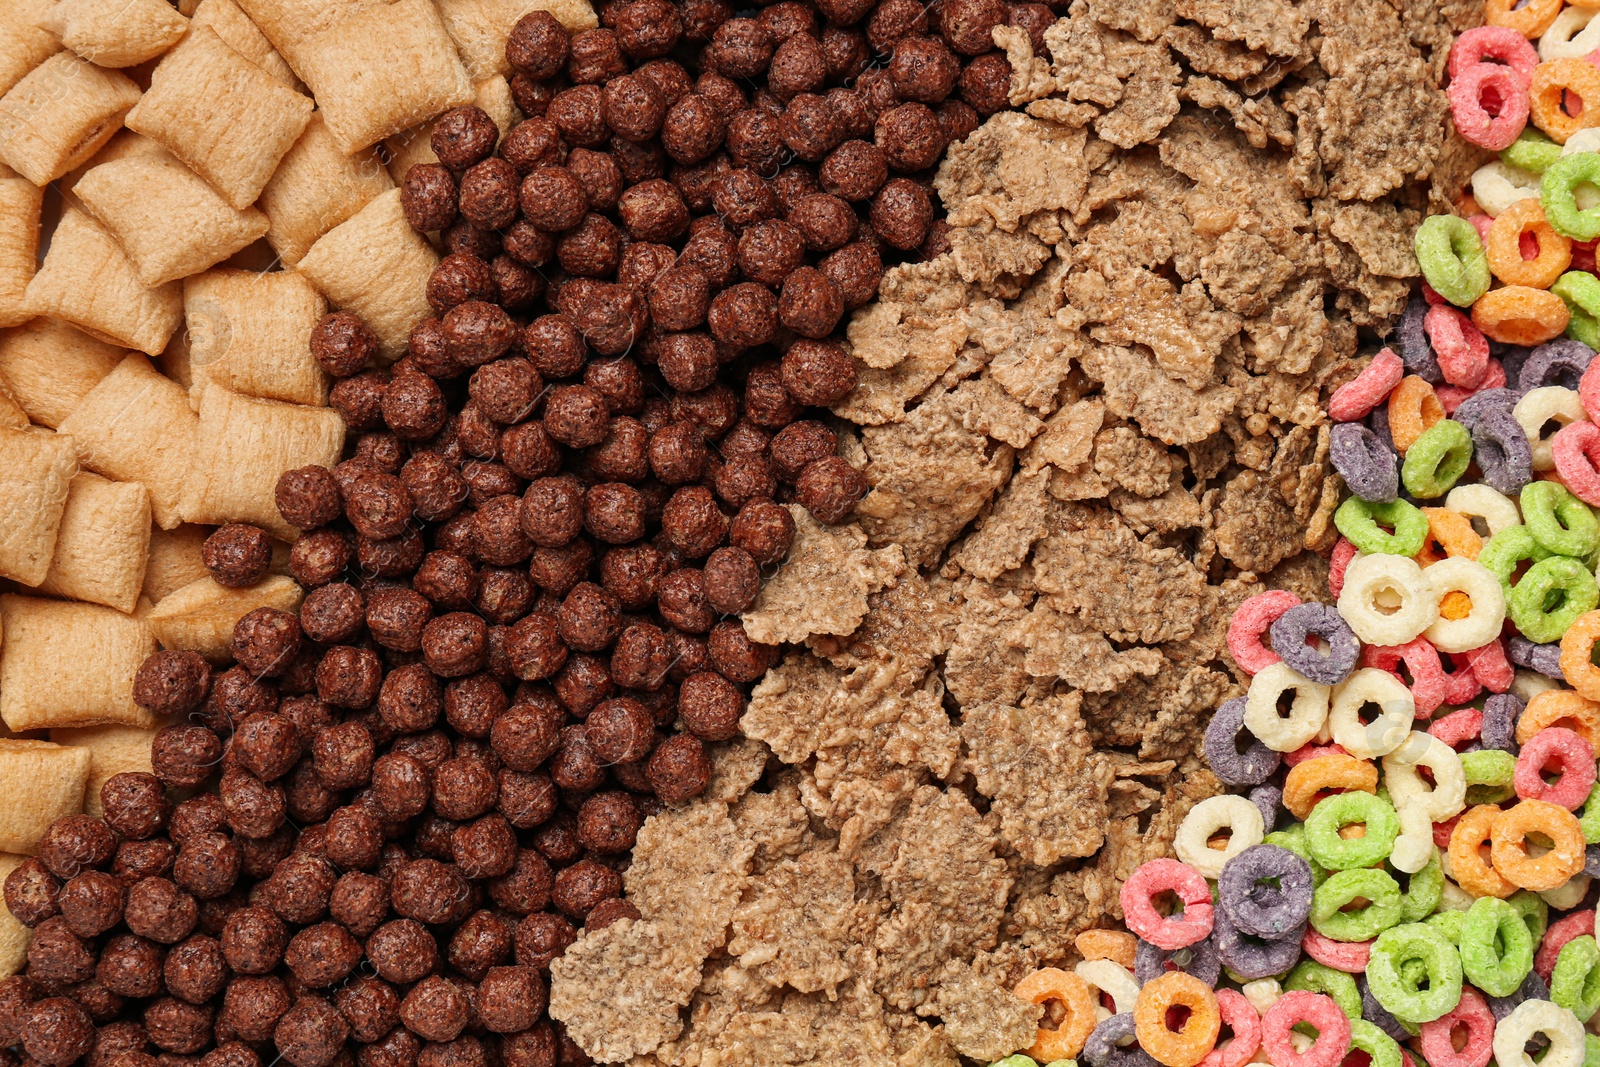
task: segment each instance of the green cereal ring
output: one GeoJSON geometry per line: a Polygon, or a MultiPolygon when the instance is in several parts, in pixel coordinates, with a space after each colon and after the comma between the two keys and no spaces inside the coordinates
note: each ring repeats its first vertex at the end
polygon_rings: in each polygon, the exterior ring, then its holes
{"type": "Polygon", "coordinates": [[[1434,913],[1422,921],[1440,930],[1448,940],[1459,947],[1460,937],[1467,913],[1462,911],[1447,910],[1434,913]]]}
{"type": "Polygon", "coordinates": [[[1484,544],[1476,560],[1498,578],[1508,601],[1512,594],[1511,577],[1518,565],[1525,560],[1538,561],[1549,558],[1552,553],[1539,544],[1524,524],[1504,528],[1490,537],[1484,544]]]}
{"type": "Polygon", "coordinates": [[[1445,495],[1468,468],[1473,457],[1473,445],[1470,433],[1462,424],[1449,419],[1441,419],[1422,433],[1407,452],[1402,466],[1401,479],[1408,492],[1420,499],[1432,499],[1445,495]]]}
{"type": "Polygon", "coordinates": [[[1586,1049],[1583,1067],[1600,1067],[1600,1037],[1590,1033],[1585,1033],[1585,1041],[1586,1049]]]}
{"type": "Polygon", "coordinates": [[[1532,968],[1535,942],[1517,909],[1505,901],[1492,897],[1480,897],[1465,914],[1464,919],[1457,942],[1463,971],[1473,984],[1491,996],[1504,997],[1515,992],[1532,968]]]}
{"type": "Polygon", "coordinates": [[[1600,947],[1592,935],[1582,935],[1571,940],[1560,950],[1549,984],[1552,1001],[1571,1011],[1583,1022],[1587,1022],[1600,1008],[1600,947]]]}
{"type": "Polygon", "coordinates": [[[1388,873],[1371,867],[1335,872],[1319,887],[1314,890],[1310,922],[1319,933],[1338,941],[1369,941],[1400,921],[1402,903],[1398,885],[1388,873]],[[1370,902],[1360,910],[1340,911],[1359,897],[1370,902]]]}
{"type": "Polygon", "coordinates": [[[1514,142],[1499,154],[1502,162],[1535,173],[1540,174],[1561,157],[1562,145],[1555,142],[1530,125],[1518,136],[1514,142]]]}
{"type": "Polygon", "coordinates": [[[1453,215],[1435,215],[1423,221],[1414,238],[1415,254],[1425,279],[1441,296],[1458,307],[1468,307],[1489,289],[1490,271],[1482,242],[1476,229],[1469,221],[1453,215]]]}
{"type": "Polygon", "coordinates": [[[1521,915],[1535,946],[1541,943],[1547,926],[1549,906],[1541,897],[1529,890],[1520,890],[1505,900],[1521,915]]]}
{"type": "Polygon", "coordinates": [[[1369,987],[1379,1004],[1399,1019],[1419,1024],[1439,1018],[1454,1008],[1460,1000],[1463,977],[1461,960],[1454,946],[1436,929],[1425,924],[1406,924],[1383,931],[1371,947],[1367,972],[1369,987]],[[1406,967],[1409,961],[1416,961],[1420,966],[1406,967]]]}
{"type": "Polygon", "coordinates": [[[1466,796],[1468,805],[1499,803],[1515,796],[1513,778],[1517,759],[1509,753],[1499,749],[1484,749],[1476,751],[1461,753],[1460,759],[1468,790],[1466,796]]]}
{"type": "Polygon", "coordinates": [[[1316,805],[1305,822],[1307,843],[1313,858],[1330,870],[1371,867],[1389,856],[1399,832],[1399,821],[1395,809],[1372,795],[1359,790],[1328,796],[1316,805]],[[1366,824],[1366,836],[1348,839],[1340,837],[1339,830],[1354,824],[1366,824]]]}
{"type": "Polygon", "coordinates": [[[1550,291],[1562,299],[1569,311],[1569,322],[1565,332],[1567,336],[1593,348],[1600,349],[1600,278],[1585,271],[1568,271],[1550,286],[1550,291]]]}
{"type": "Polygon", "coordinates": [[[1525,486],[1520,493],[1520,505],[1525,525],[1537,543],[1554,554],[1582,558],[1600,547],[1600,523],[1586,504],[1557,482],[1537,479],[1525,486]]]}
{"type": "Polygon", "coordinates": [[[1587,844],[1600,844],[1600,783],[1597,783],[1587,799],[1576,813],[1587,844]]]}
{"type": "MultiPolygon", "coordinates": [[[[1350,1022],[1351,1036],[1350,1040],[1351,1048],[1366,1052],[1370,1059],[1370,1067],[1402,1067],[1401,1049],[1396,1041],[1374,1024],[1359,1017],[1353,1017],[1350,1022]]],[[[1413,1054],[1413,1063],[1421,1064],[1420,1059],[1413,1054]]]]}
{"type": "Polygon", "coordinates": [[[1575,558],[1556,556],[1536,562],[1512,590],[1508,613],[1514,625],[1529,640],[1539,644],[1558,642],[1575,620],[1600,604],[1600,590],[1593,575],[1575,558]]]}
{"type": "Polygon", "coordinates": [[[1439,852],[1435,849],[1427,864],[1422,869],[1408,876],[1407,890],[1402,894],[1402,905],[1401,922],[1420,922],[1436,910],[1442,897],[1444,874],[1439,852]]]}
{"type": "Polygon", "coordinates": [[[1382,553],[1411,557],[1420,552],[1428,532],[1428,521],[1418,508],[1400,499],[1385,503],[1373,503],[1351,495],[1335,512],[1335,526],[1359,551],[1369,554],[1382,553]],[[1382,526],[1392,527],[1393,533],[1385,531],[1382,526]]]}
{"type": "Polygon", "coordinates": [[[1575,204],[1575,190],[1583,183],[1600,183],[1600,154],[1584,152],[1563,156],[1547,167],[1541,176],[1539,200],[1547,220],[1558,233],[1578,241],[1588,241],[1600,236],[1600,207],[1582,210],[1575,204]]]}
{"type": "Polygon", "coordinates": [[[1292,969],[1282,987],[1286,991],[1302,990],[1324,994],[1330,997],[1351,1020],[1360,1019],[1362,1015],[1362,1003],[1360,993],[1354,978],[1348,973],[1334,969],[1311,959],[1304,959],[1292,969]]]}

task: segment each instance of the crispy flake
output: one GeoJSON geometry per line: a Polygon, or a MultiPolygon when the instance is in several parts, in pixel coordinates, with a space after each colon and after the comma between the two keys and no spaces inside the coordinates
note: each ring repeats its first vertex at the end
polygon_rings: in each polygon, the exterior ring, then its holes
{"type": "Polygon", "coordinates": [[[796,529],[792,550],[777,574],[764,582],[753,606],[741,618],[750,639],[765,644],[801,642],[813,634],[848,635],[858,627],[868,610],[868,595],[891,585],[905,569],[904,554],[896,544],[872,552],[864,547],[868,537],[855,525],[825,527],[817,523],[804,507],[789,505],[796,529]]]}
{"type": "Polygon", "coordinates": [[[804,993],[833,990],[851,974],[841,955],[850,942],[856,915],[853,869],[847,858],[818,846],[795,858],[783,860],[753,880],[744,901],[735,912],[729,952],[739,958],[740,964],[774,985],[785,985],[804,993]]]}
{"type": "Polygon", "coordinates": [[[603,1061],[616,1061],[651,1052],[681,1032],[680,1009],[687,1005],[700,980],[700,958],[669,924],[624,918],[594,933],[586,933],[551,964],[550,1012],[587,1053],[603,1061]]]}
{"type": "Polygon", "coordinates": [[[701,799],[682,808],[670,809],[650,817],[639,831],[630,866],[623,878],[626,894],[644,918],[674,931],[673,938],[699,948],[700,960],[723,944],[729,920],[746,885],[754,844],[740,835],[723,803],[701,799]]]}

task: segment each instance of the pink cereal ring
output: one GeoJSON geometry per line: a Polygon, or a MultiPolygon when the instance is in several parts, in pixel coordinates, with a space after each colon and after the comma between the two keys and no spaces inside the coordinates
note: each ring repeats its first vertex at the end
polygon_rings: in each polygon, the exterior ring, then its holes
{"type": "Polygon", "coordinates": [[[1434,307],[1427,312],[1424,319],[1424,330],[1437,357],[1441,372],[1450,384],[1469,389],[1478,388],[1487,372],[1489,356],[1488,340],[1466,315],[1451,307],[1434,307]]]}
{"type": "MultiPolygon", "coordinates": [[[[1556,469],[1569,490],[1580,499],[1591,505],[1600,505],[1600,427],[1589,421],[1578,421],[1569,424],[1557,432],[1551,440],[1551,449],[1556,469]]],[[[1589,379],[1587,369],[1583,380],[1589,379]]]]}
{"type": "Polygon", "coordinates": [[[1534,968],[1547,985],[1561,949],[1570,941],[1579,936],[1593,935],[1595,930],[1595,910],[1591,908],[1571,913],[1548,926],[1539,948],[1535,955],[1534,968]]]}
{"type": "Polygon", "coordinates": [[[1468,141],[1492,151],[1500,151],[1511,145],[1526,126],[1529,116],[1528,79],[1521,77],[1512,67],[1488,62],[1481,62],[1468,67],[1453,78],[1447,92],[1452,115],[1461,136],[1468,141]]]}
{"type": "Polygon", "coordinates": [[[1126,925],[1138,936],[1162,949],[1175,950],[1195,943],[1207,937],[1213,928],[1214,914],[1210,890],[1204,878],[1193,868],[1174,859],[1164,858],[1143,863],[1124,883],[1120,895],[1126,925]],[[1164,917],[1154,908],[1153,899],[1167,890],[1175,894],[1185,909],[1179,914],[1164,917]]]}
{"type": "Polygon", "coordinates": [[[1352,380],[1335,391],[1329,401],[1327,407],[1329,418],[1336,422],[1348,422],[1362,419],[1384,400],[1404,376],[1404,365],[1400,357],[1386,346],[1376,354],[1368,365],[1352,380]]]}
{"type": "Polygon", "coordinates": [[[1473,673],[1483,687],[1494,693],[1506,693],[1514,679],[1515,670],[1507,657],[1503,638],[1497,638],[1492,642],[1463,654],[1470,663],[1473,673]]]}
{"type": "Polygon", "coordinates": [[[1524,87],[1528,84],[1539,61],[1537,51],[1523,35],[1507,27],[1483,26],[1467,30],[1458,37],[1451,48],[1447,66],[1449,76],[1453,79],[1463,70],[1487,60],[1493,60],[1511,67],[1520,74],[1524,87]]]}
{"type": "Polygon", "coordinates": [[[1476,390],[1445,384],[1435,386],[1434,390],[1447,418],[1453,416],[1457,408],[1474,394],[1476,390]]]}
{"type": "Polygon", "coordinates": [[[1368,963],[1372,941],[1350,942],[1337,942],[1307,926],[1301,946],[1310,957],[1327,967],[1353,974],[1364,973],[1368,963]]]}
{"type": "Polygon", "coordinates": [[[1431,1067],[1485,1067],[1492,1055],[1492,1040],[1495,1027],[1495,1018],[1481,995],[1470,986],[1464,986],[1457,1006],[1440,1018],[1421,1025],[1420,1050],[1431,1067]],[[1459,1050],[1455,1046],[1455,1037],[1458,1027],[1466,1029],[1465,1043],[1459,1050]]]}
{"type": "Polygon", "coordinates": [[[1333,1067],[1341,1063],[1350,1047],[1351,1030],[1348,1019],[1330,996],[1303,990],[1285,992],[1262,1018],[1262,1046],[1274,1067],[1333,1067]],[[1297,1053],[1291,1038],[1292,1028],[1302,1023],[1308,1023],[1317,1030],[1317,1038],[1313,1046],[1303,1053],[1297,1053]]]}
{"type": "Polygon", "coordinates": [[[1481,692],[1483,685],[1474,672],[1469,656],[1462,655],[1450,657],[1450,662],[1460,661],[1460,665],[1451,670],[1445,670],[1446,687],[1444,702],[1449,705],[1459,705],[1469,703],[1481,692]]]}
{"type": "Polygon", "coordinates": [[[1461,815],[1457,815],[1444,822],[1432,824],[1432,832],[1435,845],[1442,850],[1448,849],[1449,843],[1456,825],[1460,821],[1461,815]]]}
{"type": "Polygon", "coordinates": [[[1426,732],[1442,740],[1453,749],[1458,749],[1463,744],[1477,738],[1481,734],[1482,720],[1482,712],[1475,708],[1467,707],[1444,716],[1431,724],[1426,732]]]}
{"type": "Polygon", "coordinates": [[[1477,387],[1479,391],[1487,389],[1505,387],[1507,383],[1507,378],[1505,370],[1500,360],[1492,358],[1488,362],[1488,369],[1484,378],[1477,387]]]}
{"type": "Polygon", "coordinates": [[[1468,220],[1478,232],[1481,241],[1487,242],[1489,230],[1494,220],[1487,214],[1479,213],[1469,217],[1468,220]]]}
{"type": "Polygon", "coordinates": [[[1350,563],[1359,552],[1353,544],[1341,536],[1336,543],[1330,557],[1328,580],[1331,594],[1336,598],[1341,592],[1345,573],[1350,563]]]}
{"type": "Polygon", "coordinates": [[[1291,768],[1309,760],[1332,755],[1348,755],[1347,751],[1337,744],[1319,745],[1309,743],[1283,755],[1283,760],[1286,765],[1291,768]]]}
{"type": "Polygon", "coordinates": [[[1298,606],[1302,601],[1295,594],[1282,590],[1270,590],[1247,598],[1234,613],[1225,639],[1230,653],[1241,669],[1252,675],[1281,660],[1278,654],[1262,646],[1261,637],[1275,621],[1291,608],[1298,606]]]}
{"type": "Polygon", "coordinates": [[[1421,291],[1426,303],[1431,307],[1442,306],[1446,305],[1447,301],[1434,290],[1425,281],[1421,283],[1421,291]]]}
{"type": "Polygon", "coordinates": [[[1259,1015],[1242,993],[1232,989],[1220,989],[1215,992],[1222,1023],[1232,1031],[1232,1037],[1213,1048],[1196,1067],[1241,1067],[1251,1059],[1259,1049],[1261,1040],[1261,1021],[1259,1015]]]}
{"type": "Polygon", "coordinates": [[[1444,671],[1437,651],[1426,638],[1420,636],[1401,646],[1365,646],[1363,650],[1363,666],[1374,667],[1388,671],[1404,684],[1404,679],[1396,667],[1403,661],[1414,679],[1409,687],[1413,695],[1418,719],[1426,720],[1444,703],[1452,680],[1444,671]]]}
{"type": "Polygon", "coordinates": [[[1596,779],[1595,753],[1591,745],[1575,732],[1564,727],[1550,726],[1536,732],[1522,747],[1516,761],[1513,784],[1518,796],[1558,805],[1570,811],[1576,810],[1588,798],[1596,779]],[[1552,763],[1561,776],[1553,783],[1545,782],[1544,775],[1551,772],[1552,763]]]}

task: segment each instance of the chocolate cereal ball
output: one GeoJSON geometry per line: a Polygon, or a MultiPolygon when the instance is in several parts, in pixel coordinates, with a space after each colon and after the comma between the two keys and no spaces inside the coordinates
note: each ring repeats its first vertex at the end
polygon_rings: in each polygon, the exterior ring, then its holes
{"type": "Polygon", "coordinates": [[[514,27],[506,43],[506,61],[518,72],[531,79],[541,80],[553,77],[565,67],[570,50],[567,30],[547,11],[534,11],[520,19],[514,27]]]}
{"type": "Polygon", "coordinates": [[[318,997],[306,996],[298,1000],[278,1020],[271,1037],[281,1056],[295,1067],[326,1067],[333,1063],[349,1034],[349,1025],[332,1005],[318,997]]]}
{"type": "Polygon", "coordinates": [[[26,1025],[22,1029],[22,1044],[29,1057],[48,1067],[67,1067],[89,1052],[93,1042],[95,1027],[87,1013],[73,1000],[63,997],[48,997],[35,1002],[29,1011],[26,1025]]]}
{"type": "Polygon", "coordinates": [[[197,653],[185,650],[163,650],[151,654],[141,665],[134,679],[133,696],[136,703],[158,715],[180,715],[195,710],[205,698],[211,678],[210,665],[197,653]]]}

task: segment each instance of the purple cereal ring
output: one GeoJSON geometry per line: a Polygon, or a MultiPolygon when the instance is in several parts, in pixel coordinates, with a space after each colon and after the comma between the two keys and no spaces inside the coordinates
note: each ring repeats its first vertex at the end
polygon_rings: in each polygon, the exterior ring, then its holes
{"type": "Polygon", "coordinates": [[[1309,916],[1313,894],[1313,879],[1309,862],[1288,850],[1274,845],[1258,844],[1245,849],[1224,864],[1218,880],[1219,903],[1233,926],[1241,932],[1265,939],[1280,939],[1293,929],[1303,927],[1309,916]]]}
{"type": "Polygon", "coordinates": [[[1246,698],[1238,697],[1228,700],[1217,710],[1205,731],[1204,740],[1205,757],[1218,778],[1230,786],[1255,785],[1266,781],[1279,767],[1282,757],[1246,731],[1243,724],[1246,698]],[[1241,751],[1238,746],[1241,735],[1248,739],[1249,745],[1241,751]]]}
{"type": "Polygon", "coordinates": [[[1241,932],[1228,920],[1224,911],[1217,909],[1211,939],[1223,964],[1246,981],[1282,974],[1293,966],[1301,957],[1304,926],[1294,929],[1278,940],[1265,940],[1241,932]]]}
{"type": "Polygon", "coordinates": [[[1314,682],[1331,686],[1343,682],[1357,665],[1361,648],[1360,641],[1333,605],[1311,602],[1292,607],[1271,624],[1270,631],[1272,646],[1288,667],[1314,682]],[[1326,654],[1310,643],[1310,638],[1320,638],[1329,646],[1326,654]]]}
{"type": "Polygon", "coordinates": [[[1506,388],[1492,388],[1476,391],[1457,407],[1451,418],[1466,427],[1469,431],[1486,416],[1496,412],[1511,413],[1518,398],[1517,392],[1506,388]]]}
{"type": "Polygon", "coordinates": [[[1136,1044],[1123,1048],[1116,1043],[1135,1034],[1136,1028],[1133,1013],[1129,1012],[1110,1016],[1098,1024],[1087,1040],[1080,1055],[1082,1060],[1091,1067],[1159,1067],[1157,1061],[1136,1044]]]}
{"type": "Polygon", "coordinates": [[[1400,1042],[1407,1041],[1411,1036],[1400,1022],[1378,1002],[1370,990],[1364,973],[1356,975],[1362,1002],[1362,1018],[1375,1025],[1390,1037],[1400,1042]]]}
{"type": "Polygon", "coordinates": [[[1135,978],[1142,985],[1169,971],[1183,971],[1214,987],[1220,976],[1221,961],[1210,937],[1176,950],[1164,950],[1142,939],[1138,940],[1135,959],[1135,978]]]}
{"type": "Polygon", "coordinates": [[[1491,356],[1500,359],[1508,381],[1514,383],[1519,379],[1522,367],[1533,351],[1530,347],[1506,344],[1490,340],[1491,356]]]}
{"type": "Polygon", "coordinates": [[[1413,294],[1396,328],[1396,338],[1402,359],[1408,373],[1416,375],[1433,385],[1441,384],[1444,380],[1443,374],[1430,345],[1423,325],[1429,306],[1425,298],[1419,292],[1413,294]]]}
{"type": "Polygon", "coordinates": [[[1494,694],[1487,698],[1484,706],[1480,737],[1485,748],[1499,749],[1515,755],[1520,751],[1515,739],[1515,728],[1524,706],[1522,701],[1511,692],[1494,694]]]}
{"type": "Polygon", "coordinates": [[[1519,391],[1525,393],[1533,389],[1548,386],[1556,386],[1576,390],[1595,352],[1582,342],[1563,338],[1535,347],[1519,371],[1516,381],[1519,391]]]}
{"type": "Polygon", "coordinates": [[[1600,844],[1586,845],[1586,857],[1583,872],[1592,877],[1600,877],[1600,844]]]}
{"type": "Polygon", "coordinates": [[[1507,497],[1516,497],[1533,477],[1533,457],[1526,433],[1509,412],[1491,412],[1484,415],[1471,428],[1475,457],[1483,474],[1482,481],[1507,497]]]}
{"type": "Polygon", "coordinates": [[[1395,451],[1387,413],[1387,403],[1376,406],[1366,420],[1366,424],[1378,438],[1391,452],[1395,451]]]}
{"type": "Polygon", "coordinates": [[[1360,423],[1336,423],[1331,430],[1330,455],[1333,465],[1356,496],[1373,503],[1387,503],[1395,500],[1399,487],[1398,458],[1382,436],[1360,423]]]}
{"type": "Polygon", "coordinates": [[[1565,680],[1560,665],[1560,655],[1561,649],[1559,643],[1537,644],[1517,633],[1508,640],[1508,656],[1515,665],[1529,669],[1556,680],[1565,680]]]}
{"type": "Polygon", "coordinates": [[[1254,786],[1250,791],[1248,797],[1262,813],[1266,832],[1271,832],[1275,827],[1282,803],[1282,788],[1268,783],[1254,786]]]}
{"type": "Polygon", "coordinates": [[[1536,970],[1530,970],[1519,988],[1508,997],[1499,997],[1487,996],[1490,1008],[1497,1022],[1501,1021],[1509,1015],[1514,1009],[1527,1000],[1548,1000],[1550,995],[1548,987],[1536,970]]]}

